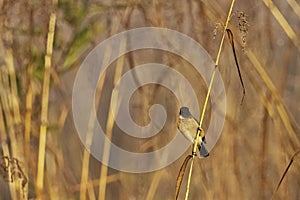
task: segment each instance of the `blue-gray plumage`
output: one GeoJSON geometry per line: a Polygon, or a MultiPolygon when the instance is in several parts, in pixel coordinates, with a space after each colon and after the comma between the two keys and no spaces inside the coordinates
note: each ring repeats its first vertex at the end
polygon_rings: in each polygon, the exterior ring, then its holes
{"type": "MultiPolygon", "coordinates": [[[[187,139],[193,143],[194,143],[194,139],[197,133],[199,124],[198,122],[191,114],[188,107],[181,107],[180,110],[179,115],[178,128],[180,131],[185,137],[187,139]]],[[[207,157],[209,154],[203,143],[206,143],[204,135],[201,135],[203,141],[202,145],[198,144],[198,148],[201,156],[207,157]]]]}

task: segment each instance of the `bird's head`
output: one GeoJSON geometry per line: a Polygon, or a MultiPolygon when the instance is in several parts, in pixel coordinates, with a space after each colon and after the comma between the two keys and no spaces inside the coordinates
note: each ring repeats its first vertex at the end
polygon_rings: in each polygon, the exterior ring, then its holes
{"type": "Polygon", "coordinates": [[[179,113],[180,117],[185,118],[191,118],[192,116],[190,112],[188,107],[182,107],[181,106],[180,111],[179,113]]]}

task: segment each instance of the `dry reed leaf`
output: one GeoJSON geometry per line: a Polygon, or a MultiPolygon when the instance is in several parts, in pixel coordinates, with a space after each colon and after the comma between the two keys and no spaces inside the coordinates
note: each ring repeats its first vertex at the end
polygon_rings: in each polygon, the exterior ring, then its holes
{"type": "Polygon", "coordinates": [[[231,30],[230,29],[226,29],[228,36],[232,49],[234,56],[235,61],[239,76],[240,80],[243,90],[243,96],[241,100],[241,104],[242,104],[245,96],[245,89],[242,77],[239,66],[238,61],[236,54],[234,43],[233,34],[231,30]]]}
{"type": "Polygon", "coordinates": [[[188,155],[185,159],[180,169],[176,182],[175,195],[175,199],[177,200],[179,195],[181,185],[185,172],[187,166],[189,161],[192,157],[192,155],[188,155]]]}
{"type": "Polygon", "coordinates": [[[282,182],[288,171],[293,163],[295,157],[299,154],[300,150],[300,149],[298,149],[291,158],[290,161],[282,175],[279,181],[275,190],[272,195],[272,199],[274,199],[274,197],[282,183],[282,182]]]}

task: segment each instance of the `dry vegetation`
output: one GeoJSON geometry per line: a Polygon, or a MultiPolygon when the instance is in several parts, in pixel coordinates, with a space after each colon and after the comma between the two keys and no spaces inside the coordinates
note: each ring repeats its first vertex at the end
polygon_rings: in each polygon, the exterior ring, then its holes
{"type": "MultiPolygon", "coordinates": [[[[93,47],[110,36],[122,31],[137,27],[152,26],[170,28],[189,35],[201,44],[215,61],[222,33],[221,33],[231,1],[206,0],[202,1],[191,0],[183,1],[132,0],[128,1],[94,0],[64,0],[52,1],[0,0],[0,158],[0,199],[174,199],[176,177],[186,155],[190,154],[190,150],[172,165],[155,172],[140,174],[123,173],[104,166],[86,151],[79,139],[73,123],[71,106],[72,100],[72,88],[76,73],[82,61],[93,47]]],[[[195,160],[190,190],[190,199],[284,199],[300,199],[300,176],[299,165],[300,157],[296,155],[279,188],[275,191],[280,179],[291,159],[300,146],[299,133],[300,59],[300,2],[296,0],[281,1],[262,0],[236,1],[229,27],[235,36],[235,45],[247,93],[241,106],[242,91],[229,41],[225,40],[220,62],[220,70],[226,88],[227,102],[226,120],[221,137],[208,158],[195,160]]],[[[153,151],[167,144],[177,131],[175,122],[178,114],[179,106],[174,95],[164,87],[149,85],[141,88],[134,94],[130,107],[134,120],[141,125],[149,123],[148,110],[153,103],[161,103],[168,112],[167,123],[160,133],[149,139],[134,139],[125,134],[115,125],[111,126],[112,117],[109,109],[110,95],[115,83],[119,76],[137,65],[154,61],[171,66],[187,77],[197,94],[202,108],[207,89],[201,76],[197,74],[191,65],[179,57],[169,53],[149,50],[143,50],[128,54],[113,63],[99,82],[97,96],[98,120],[113,142],[125,149],[137,152],[153,151]]],[[[208,128],[209,109],[203,128],[208,128]]],[[[179,200],[184,198],[183,190],[179,195],[179,200]]],[[[187,184],[184,178],[182,189],[187,184]]]]}

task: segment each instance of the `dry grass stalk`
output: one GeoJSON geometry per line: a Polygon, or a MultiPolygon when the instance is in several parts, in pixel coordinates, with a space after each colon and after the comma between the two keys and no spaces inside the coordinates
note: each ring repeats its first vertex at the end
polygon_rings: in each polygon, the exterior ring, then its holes
{"type": "MultiPolygon", "coordinates": [[[[19,108],[19,100],[17,91],[16,76],[13,59],[13,51],[11,47],[9,47],[6,52],[5,61],[6,65],[1,70],[0,77],[1,87],[2,85],[1,91],[2,90],[0,94],[3,112],[1,112],[5,117],[5,123],[2,117],[3,123],[3,134],[2,138],[4,139],[5,143],[3,146],[3,155],[8,158],[11,156],[18,157],[23,157],[20,152],[21,152],[17,144],[16,133],[16,129],[20,124],[21,120],[19,108]],[[8,142],[8,138],[4,132],[9,132],[9,140],[11,144],[11,153],[9,147],[7,143],[8,142]]],[[[10,193],[13,198],[22,198],[23,195],[19,195],[20,191],[15,183],[9,185],[10,193]]],[[[6,31],[6,37],[9,43],[12,43],[12,35],[10,31],[6,31]]],[[[8,172],[8,176],[11,177],[11,172],[9,167],[8,172]]]]}
{"type": "MultiPolygon", "coordinates": [[[[96,180],[88,180],[86,184],[87,184],[86,188],[99,186],[100,180],[98,179],[94,179],[96,180]]],[[[107,183],[112,183],[118,180],[119,179],[119,175],[117,174],[113,174],[115,175],[111,175],[107,176],[107,183]]],[[[74,192],[81,191],[81,183],[73,186],[70,186],[69,189],[70,192],[74,192]]]]}
{"type": "MultiPolygon", "coordinates": [[[[275,109],[276,109],[280,119],[282,121],[286,131],[287,131],[287,136],[283,136],[290,138],[290,140],[296,148],[300,146],[300,142],[294,129],[292,125],[292,121],[284,105],[284,103],[279,92],[273,82],[271,78],[267,73],[263,65],[259,60],[252,50],[248,49],[245,54],[248,58],[255,70],[257,71],[258,75],[257,77],[261,79],[269,91],[271,95],[271,100],[275,103],[275,108],[269,103],[270,99],[266,99],[263,93],[259,95],[262,102],[268,112],[269,115],[276,120],[275,109]]],[[[294,37],[294,32],[279,10],[273,3],[268,0],[264,0],[264,2],[273,14],[276,19],[297,48],[299,49],[297,41],[294,37]]],[[[224,15],[221,8],[217,7],[217,10],[224,15]]],[[[277,126],[277,130],[280,130],[276,122],[273,123],[277,126]]],[[[284,174],[281,178],[282,180],[286,173],[285,171],[284,174]]],[[[293,156],[290,162],[293,162],[293,156]]],[[[286,170],[288,170],[289,164],[286,170]]],[[[271,195],[274,197],[275,194],[271,195]]],[[[211,19],[214,20],[216,19],[211,19]]],[[[278,189],[278,184],[277,187],[278,189]]]]}
{"type": "MultiPolygon", "coordinates": [[[[99,193],[98,200],[104,200],[105,198],[107,182],[107,176],[108,168],[105,164],[101,165],[100,176],[99,193]]],[[[109,109],[107,122],[106,127],[106,136],[110,141],[112,137],[112,133],[114,122],[114,116],[110,107],[114,105],[108,104],[110,105],[109,109]]],[[[125,57],[123,56],[118,59],[115,73],[114,78],[114,85],[116,85],[120,79],[123,69],[124,61],[125,57]]],[[[107,163],[108,163],[110,154],[110,144],[106,142],[104,144],[103,150],[104,148],[103,155],[103,161],[107,163]]],[[[126,48],[126,44],[127,40],[128,39],[124,38],[121,40],[119,52],[123,52],[126,48]]],[[[116,94],[116,99],[118,99],[117,92],[116,94]]],[[[118,111],[118,108],[114,109],[118,111]]]]}
{"type": "MultiPolygon", "coordinates": [[[[42,97],[41,119],[40,134],[39,144],[38,161],[37,175],[36,186],[38,195],[40,195],[43,189],[44,175],[45,156],[46,140],[47,127],[48,117],[48,108],[49,98],[50,78],[51,62],[53,46],[55,29],[56,19],[56,15],[55,11],[53,11],[50,16],[49,23],[49,28],[47,38],[47,42],[45,60],[45,65],[43,82],[42,97]]],[[[57,0],[53,0],[53,4],[54,8],[55,8],[57,4],[57,0]]]]}
{"type": "Polygon", "coordinates": [[[230,8],[228,12],[227,18],[225,24],[221,41],[218,52],[215,64],[215,68],[212,74],[208,89],[208,90],[203,108],[200,119],[198,131],[193,145],[193,150],[191,163],[188,177],[186,193],[185,198],[185,200],[188,200],[190,184],[192,173],[194,160],[196,155],[197,146],[199,142],[199,138],[200,140],[200,144],[202,144],[202,139],[200,136],[201,131],[203,131],[202,126],[202,125],[204,118],[207,105],[211,90],[215,75],[217,68],[219,64],[220,58],[221,53],[225,37],[227,28],[230,20],[235,0],[232,0],[230,8]]]}
{"type": "Polygon", "coordinates": [[[29,78],[30,76],[30,81],[29,83],[27,92],[26,97],[26,109],[24,127],[25,125],[24,136],[24,148],[26,157],[29,157],[30,155],[30,136],[32,120],[32,112],[33,106],[32,108],[33,102],[33,91],[32,80],[33,66],[29,66],[28,73],[29,78]]]}
{"type": "Polygon", "coordinates": [[[157,173],[156,173],[151,182],[151,184],[146,197],[145,199],[148,200],[153,200],[156,193],[156,191],[161,180],[164,179],[166,174],[164,170],[162,171],[161,171],[157,173]]]}
{"type": "MultiPolygon", "coordinates": [[[[86,199],[86,191],[88,180],[89,163],[90,155],[89,150],[90,146],[92,143],[93,134],[94,126],[94,122],[92,116],[91,117],[90,118],[88,127],[89,127],[88,132],[86,136],[86,145],[88,149],[85,149],[84,152],[82,168],[80,194],[80,199],[86,199]]],[[[104,72],[102,77],[99,82],[96,89],[96,99],[95,97],[96,106],[94,106],[98,109],[101,96],[101,94],[105,79],[106,75],[106,72],[104,72]]],[[[105,54],[103,62],[103,66],[105,66],[107,63],[108,65],[108,60],[111,54],[111,48],[107,48],[105,54]]],[[[92,111],[91,110],[91,115],[92,115],[92,111]]]]}
{"type": "MultiPolygon", "coordinates": [[[[15,124],[19,124],[21,121],[20,111],[19,106],[19,101],[17,89],[17,85],[16,76],[13,59],[13,52],[12,48],[10,48],[7,50],[7,54],[5,58],[6,64],[8,68],[9,78],[11,97],[11,105],[13,110],[14,122],[15,124]]],[[[7,33],[7,34],[10,39],[8,40],[12,40],[12,36],[10,32],[7,33]]]]}
{"type": "Polygon", "coordinates": [[[286,33],[287,35],[291,40],[297,48],[299,53],[300,53],[300,42],[297,35],[290,25],[289,24],[283,15],[280,11],[271,0],[263,0],[264,4],[267,6],[274,16],[283,29],[286,33]]]}
{"type": "Polygon", "coordinates": [[[300,7],[296,0],[287,0],[288,3],[293,10],[296,15],[300,18],[300,7]]]}
{"type": "MultiPolygon", "coordinates": [[[[7,119],[7,127],[10,134],[10,138],[12,145],[12,156],[17,157],[22,157],[20,153],[20,151],[17,144],[16,133],[16,127],[20,125],[21,119],[19,108],[19,99],[17,90],[16,75],[14,67],[13,56],[13,52],[12,48],[8,48],[6,52],[5,61],[7,69],[2,75],[2,83],[5,90],[3,95],[2,98],[2,102],[4,106],[4,109],[5,115],[7,119]],[[6,103],[3,102],[6,101],[6,103]]],[[[12,43],[12,34],[9,30],[6,33],[7,40],[11,43],[12,43]]]]}
{"type": "MultiPolygon", "coordinates": [[[[6,134],[5,125],[2,113],[3,113],[3,110],[0,102],[0,137],[1,141],[3,141],[5,142],[2,142],[2,146],[3,156],[6,157],[10,157],[9,147],[8,147],[6,134]]],[[[10,184],[9,187],[10,193],[12,198],[16,198],[17,197],[16,190],[13,184],[10,184]]],[[[6,175],[9,177],[11,176],[11,174],[10,169],[9,169],[6,175]]],[[[1,81],[1,76],[0,79],[1,81]]]]}
{"type": "Polygon", "coordinates": [[[261,64],[257,58],[252,51],[248,50],[247,55],[249,59],[258,73],[260,78],[263,80],[268,89],[269,89],[276,104],[276,108],[283,123],[290,137],[291,137],[295,144],[295,146],[300,146],[299,144],[300,144],[298,137],[297,137],[293,127],[292,126],[290,118],[285,108],[281,98],[278,92],[278,91],[270,78],[261,64]]]}
{"type": "MultiPolygon", "coordinates": [[[[222,137],[220,143],[235,142],[225,147],[215,148],[217,159],[210,159],[206,162],[201,162],[201,166],[211,166],[211,170],[205,170],[205,177],[198,186],[203,198],[216,199],[223,197],[237,197],[241,200],[253,195],[259,199],[270,198],[279,179],[283,179],[281,185],[273,197],[287,197],[292,194],[299,195],[295,190],[298,186],[298,171],[292,178],[291,175],[297,164],[296,158],[289,165],[291,151],[298,148],[297,128],[290,115],[288,108],[295,118],[299,117],[297,109],[293,110],[298,90],[297,83],[299,71],[296,67],[298,55],[294,50],[296,40],[291,40],[292,31],[286,38],[286,33],[292,30],[297,35],[299,17],[299,4],[294,0],[271,3],[279,12],[272,12],[273,6],[264,6],[271,1],[266,0],[262,2],[239,2],[239,9],[246,9],[252,27],[247,37],[252,40],[247,45],[247,50],[242,61],[245,72],[250,73],[245,79],[251,83],[247,89],[250,93],[248,100],[253,93],[256,102],[248,102],[241,110],[257,109],[256,117],[246,116],[242,113],[232,113],[228,108],[228,114],[233,122],[225,121],[230,127],[234,126],[239,116],[243,120],[240,127],[229,128],[225,133],[236,132],[235,137],[229,141],[228,137],[222,137]],[[267,120],[259,122],[259,127],[266,125],[268,130],[254,129],[250,124],[255,120],[259,121],[262,108],[267,120]],[[284,55],[288,55],[284,62],[278,61],[278,52],[277,43],[283,40],[284,55]],[[258,156],[253,162],[258,168],[244,167],[242,163],[247,161],[246,156],[258,156]],[[220,165],[222,159],[230,162],[234,159],[235,165],[228,164],[227,167],[214,168],[220,165]],[[289,167],[287,173],[283,173],[282,164],[286,157],[289,167]],[[255,180],[246,180],[250,173],[262,176],[255,180]],[[248,133],[253,134],[252,147],[247,140],[248,133]],[[234,185],[240,186],[240,191],[234,194],[232,189],[234,185]],[[282,16],[291,28],[283,27],[282,16]],[[263,144],[262,139],[266,144],[265,150],[257,151],[263,144]],[[282,150],[282,146],[289,142],[293,144],[282,150]],[[283,76],[273,71],[275,67],[281,71],[283,76]],[[293,13],[285,13],[281,8],[286,8],[293,13]],[[252,194],[253,190],[259,191],[259,195],[252,194]],[[228,170],[226,174],[222,176],[223,169],[228,170]],[[275,178],[278,173],[286,175],[275,178]],[[272,49],[264,50],[269,44],[272,49]],[[282,153],[274,155],[278,150],[282,153]],[[249,188],[248,183],[254,184],[249,188]],[[251,89],[256,91],[251,94],[251,89]],[[210,178],[207,183],[205,178],[210,178]],[[248,173],[250,169],[255,171],[248,173]]],[[[39,112],[40,101],[36,97],[36,87],[40,82],[39,71],[43,64],[36,64],[44,60],[35,54],[46,45],[43,40],[47,30],[38,28],[48,23],[48,12],[43,12],[43,6],[36,4],[17,2],[3,1],[0,5],[4,13],[0,15],[0,28],[4,39],[6,29],[12,32],[13,44],[1,45],[0,53],[3,58],[12,61],[15,72],[9,74],[7,65],[1,63],[0,92],[1,97],[0,110],[0,145],[3,156],[12,157],[17,151],[22,152],[23,145],[27,149],[31,148],[31,158],[23,163],[29,163],[30,185],[35,185],[36,161],[38,130],[39,112]],[[14,26],[19,21],[26,26],[26,18],[31,15],[32,30],[14,26]],[[12,106],[13,102],[18,102],[24,126],[19,126],[15,123],[18,115],[17,107],[12,106]],[[27,77],[23,75],[29,62],[33,64],[33,76],[30,76],[28,67],[27,77]],[[10,83],[15,76],[17,83],[17,95],[10,83]],[[33,37],[32,42],[26,43],[27,36],[33,37]],[[31,93],[30,81],[33,81],[33,96],[31,93]],[[7,49],[11,49],[11,57],[7,56],[7,49]],[[15,22],[9,24],[10,19],[15,22]],[[24,50],[24,46],[31,51],[24,50]],[[25,132],[18,132],[24,128],[25,132]],[[26,52],[26,57],[21,52],[26,52]],[[14,138],[19,143],[14,143],[14,138]],[[24,145],[22,140],[24,134],[24,145]]],[[[132,6],[133,11],[132,24],[124,29],[136,27],[162,24],[163,26],[182,32],[187,33],[201,43],[210,54],[217,54],[211,48],[213,42],[208,37],[212,22],[216,22],[225,17],[224,2],[212,1],[189,1],[185,4],[179,1],[172,2],[163,2],[153,1],[151,5],[140,1],[138,7],[132,6]],[[149,11],[153,6],[155,11],[149,11]],[[135,22],[140,17],[141,21],[135,22]]],[[[80,188],[86,181],[85,192],[86,198],[95,199],[94,187],[98,188],[100,180],[95,178],[87,172],[81,182],[77,179],[84,170],[97,168],[99,164],[91,163],[81,167],[82,161],[75,161],[62,153],[61,162],[57,161],[49,166],[59,167],[59,179],[55,179],[55,170],[45,171],[45,178],[47,185],[41,198],[58,197],[79,198],[80,188]],[[61,183],[71,190],[67,192],[63,188],[56,190],[61,183]],[[63,167],[60,163],[65,163],[63,167]]],[[[155,195],[147,191],[143,193],[144,185],[138,186],[136,190],[131,190],[139,179],[134,177],[132,182],[116,174],[107,176],[106,184],[107,191],[114,189],[117,195],[131,196],[138,195],[150,198],[160,196],[161,188],[156,191],[158,178],[154,175],[151,184],[155,195]],[[110,181],[110,176],[115,176],[114,183],[110,181]],[[130,189],[122,188],[126,183],[130,189]]],[[[89,23],[89,13],[82,18],[73,20],[77,22],[85,21],[75,25],[65,20],[67,8],[59,7],[60,16],[57,18],[66,30],[59,32],[63,35],[70,31],[77,32],[82,25],[94,26],[89,23]]],[[[53,94],[58,90],[56,78],[59,76],[66,85],[66,91],[71,90],[68,78],[74,68],[79,65],[86,52],[80,50],[70,68],[64,70],[64,75],[52,73],[53,87],[53,94]]],[[[110,23],[102,25],[106,31],[116,24],[110,22],[112,13],[123,12],[127,5],[123,3],[116,6],[112,12],[108,6],[99,5],[94,13],[110,23]],[[106,11],[102,12],[103,7],[106,11]]],[[[55,129],[50,139],[59,140],[71,131],[69,120],[64,121],[69,109],[63,111],[58,119],[60,129],[55,129]]],[[[0,179],[0,199],[9,197],[16,200],[18,195],[16,183],[9,183],[2,188],[4,182],[0,179]]],[[[74,7],[82,6],[82,1],[71,2],[72,16],[81,14],[74,7]]],[[[57,43],[56,49],[57,53],[67,45],[59,40],[60,35],[55,35],[57,43]]],[[[50,147],[56,149],[55,154],[71,144],[69,148],[73,147],[71,142],[66,145],[63,141],[62,146],[50,147]]],[[[29,198],[36,198],[36,193],[32,187],[29,192],[29,198]]],[[[162,185],[171,180],[166,176],[157,185],[162,185]]],[[[51,141],[47,139],[47,167],[49,162],[48,153],[51,141]]],[[[95,41],[101,40],[107,36],[102,33],[96,37],[95,41]]],[[[199,174],[194,169],[193,178],[198,181],[199,174]]],[[[229,27],[234,33],[239,31],[236,26],[229,27]]],[[[233,85],[225,79],[225,87],[232,87],[233,85]]],[[[164,173],[175,174],[170,167],[164,173]]],[[[60,6],[66,6],[70,1],[64,1],[60,6]]],[[[66,60],[66,54],[62,55],[59,60],[66,60]]],[[[85,158],[83,163],[87,163],[90,159],[85,158]]],[[[166,188],[165,194],[172,191],[166,188]]],[[[143,108],[140,108],[142,115],[144,115],[143,108]]],[[[68,98],[64,103],[68,106],[68,98]]],[[[55,113],[56,109],[48,109],[55,113]]],[[[144,147],[149,150],[149,145],[144,147]]],[[[93,5],[86,3],[88,7],[93,5]]],[[[63,65],[58,62],[57,66],[63,65]]]]}

